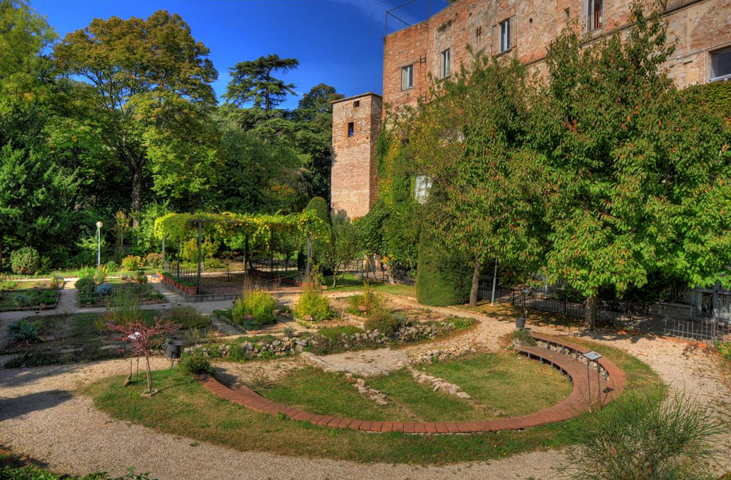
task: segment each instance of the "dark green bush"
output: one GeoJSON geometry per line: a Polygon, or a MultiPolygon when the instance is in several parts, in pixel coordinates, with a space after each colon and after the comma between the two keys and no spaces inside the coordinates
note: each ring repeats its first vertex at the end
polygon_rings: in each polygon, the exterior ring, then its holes
{"type": "Polygon", "coordinates": [[[179,368],[185,373],[189,375],[199,375],[204,374],[215,375],[215,370],[211,364],[209,359],[200,353],[196,353],[182,358],[179,364],[179,368]]]}
{"type": "Polygon", "coordinates": [[[466,259],[437,246],[435,242],[423,234],[419,246],[419,254],[416,284],[416,293],[418,301],[424,305],[439,306],[446,306],[466,303],[469,299],[472,275],[471,266],[466,259]]]}
{"type": "Polygon", "coordinates": [[[395,316],[389,312],[381,311],[372,314],[365,323],[365,330],[370,331],[377,330],[384,335],[389,337],[393,335],[399,327],[399,323],[395,316]]]}
{"type": "Polygon", "coordinates": [[[40,267],[40,256],[37,250],[31,247],[23,247],[23,248],[16,250],[11,253],[11,268],[14,273],[22,275],[33,275],[37,273],[40,267]]]}
{"type": "Polygon", "coordinates": [[[236,323],[243,324],[247,317],[251,317],[256,325],[263,325],[270,324],[275,322],[275,311],[278,305],[278,300],[264,291],[260,290],[250,290],[244,292],[243,298],[237,299],[232,308],[232,318],[236,323]]]}
{"type": "Polygon", "coordinates": [[[96,284],[93,278],[83,277],[76,281],[76,288],[78,292],[80,299],[82,296],[87,297],[93,297],[93,294],[96,287],[96,284]]]}

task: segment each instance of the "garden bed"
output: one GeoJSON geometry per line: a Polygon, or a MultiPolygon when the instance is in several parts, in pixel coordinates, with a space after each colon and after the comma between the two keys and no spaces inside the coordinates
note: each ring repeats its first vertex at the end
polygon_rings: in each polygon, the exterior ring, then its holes
{"type": "Polygon", "coordinates": [[[53,309],[57,306],[60,295],[60,290],[63,289],[64,283],[62,279],[54,288],[50,280],[36,280],[34,281],[5,281],[0,283],[0,312],[7,311],[33,311],[53,309]]]}
{"type": "MultiPolygon", "coordinates": [[[[561,423],[538,427],[523,431],[508,431],[475,435],[415,436],[396,432],[375,435],[348,429],[331,429],[256,412],[245,407],[221,400],[204,389],[199,383],[176,370],[155,372],[156,386],[164,392],[151,399],[141,398],[138,389],[121,387],[123,376],[113,377],[96,382],[84,391],[93,398],[96,407],[118,419],[131,422],[166,433],[212,443],[244,451],[264,451],[283,455],[302,456],[364,462],[404,463],[426,465],[476,461],[486,461],[520,453],[550,448],[559,448],[576,443],[584,428],[583,417],[561,423]]],[[[611,359],[627,374],[628,390],[649,394],[655,391],[659,378],[647,365],[617,349],[584,341],[578,342],[595,350],[611,359]]]]}
{"type": "Polygon", "coordinates": [[[142,284],[133,282],[117,281],[119,282],[107,282],[101,285],[110,285],[109,293],[102,295],[98,293],[99,291],[98,286],[94,291],[93,295],[83,297],[88,301],[83,301],[82,294],[79,290],[77,295],[80,308],[92,308],[102,306],[116,306],[121,302],[120,297],[126,297],[125,293],[133,294],[137,297],[136,301],[141,305],[149,305],[167,303],[166,298],[153,287],[145,283],[142,284]],[[119,297],[116,293],[122,294],[119,297]],[[126,290],[126,292],[121,292],[121,290],[126,290]]]}

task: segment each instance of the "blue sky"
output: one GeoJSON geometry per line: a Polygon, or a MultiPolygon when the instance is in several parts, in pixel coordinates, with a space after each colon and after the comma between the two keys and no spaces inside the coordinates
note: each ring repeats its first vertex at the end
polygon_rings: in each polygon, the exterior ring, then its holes
{"type": "MultiPolygon", "coordinates": [[[[86,26],[95,18],[118,16],[125,19],[133,16],[145,18],[161,8],[180,15],[191,27],[194,38],[210,48],[210,57],[219,73],[219,80],[213,85],[220,98],[229,80],[228,69],[238,62],[273,53],[283,57],[294,57],[300,61],[300,68],[283,76],[301,93],[320,83],[332,84],[339,92],[348,96],[370,91],[381,93],[384,17],[386,11],[407,0],[31,0],[31,4],[38,13],[44,16],[60,36],[86,26]]],[[[411,24],[426,19],[428,6],[432,13],[446,6],[446,0],[418,0],[394,13],[411,24]]],[[[300,97],[289,98],[283,107],[295,108],[300,97]]],[[[389,22],[390,31],[404,26],[391,18],[389,22]]]]}

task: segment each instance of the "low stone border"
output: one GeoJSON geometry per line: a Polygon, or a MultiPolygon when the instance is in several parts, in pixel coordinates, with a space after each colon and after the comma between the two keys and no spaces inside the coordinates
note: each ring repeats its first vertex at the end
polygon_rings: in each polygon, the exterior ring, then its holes
{"type": "MultiPolygon", "coordinates": [[[[558,369],[568,376],[573,383],[573,391],[568,397],[553,407],[535,413],[522,416],[481,422],[393,422],[371,421],[314,414],[276,403],[261,396],[244,385],[234,390],[227,387],[211,376],[204,375],[197,377],[203,387],[218,397],[260,412],[276,416],[282,413],[294,420],[307,422],[314,425],[357,430],[371,432],[400,432],[412,434],[478,433],[525,429],[568,420],[589,411],[592,404],[598,400],[595,386],[600,385],[602,403],[608,403],[622,393],[626,385],[626,376],[613,362],[603,357],[600,361],[602,367],[608,374],[608,380],[593,369],[587,374],[586,365],[577,360],[557,351],[535,346],[522,346],[515,349],[520,353],[547,363],[558,369]]],[[[572,351],[583,353],[590,350],[563,341],[547,337],[536,336],[537,341],[552,342],[572,351]]]]}

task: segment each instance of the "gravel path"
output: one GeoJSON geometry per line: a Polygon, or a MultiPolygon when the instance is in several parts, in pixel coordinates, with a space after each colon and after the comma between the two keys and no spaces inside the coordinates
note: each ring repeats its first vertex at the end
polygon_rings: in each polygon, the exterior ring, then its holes
{"type": "MultiPolygon", "coordinates": [[[[93,364],[5,370],[0,370],[0,443],[48,463],[56,471],[79,474],[103,469],[113,475],[123,475],[129,466],[136,466],[138,471],[148,471],[157,479],[295,479],[302,480],[391,478],[396,479],[506,479],[551,478],[562,456],[560,452],[535,452],[497,461],[424,468],[405,465],[369,464],[283,456],[259,452],[242,452],[207,444],[197,444],[189,439],[158,433],[140,426],[118,421],[94,409],[90,398],[74,395],[79,387],[100,378],[123,373],[129,364],[124,360],[113,360],[93,364]]],[[[686,344],[663,339],[599,336],[590,338],[627,351],[646,362],[675,388],[684,388],[726,416],[731,409],[731,394],[713,359],[699,351],[686,351],[686,344]]],[[[427,344],[400,350],[411,356],[427,349],[460,347],[468,345],[491,349],[499,348],[497,338],[513,329],[512,323],[488,319],[480,314],[444,309],[446,313],[482,319],[477,328],[465,335],[454,337],[438,344],[427,344]]],[[[273,361],[268,368],[226,367],[227,371],[235,377],[255,376],[276,369],[283,373],[298,366],[298,361],[278,366],[273,361]]],[[[724,469],[731,469],[731,448],[722,460],[724,469]]],[[[153,368],[167,368],[167,361],[157,358],[153,368]]],[[[542,333],[561,333],[549,328],[538,328],[542,333]]],[[[723,443],[731,443],[731,438],[723,438],[723,443]]]]}

